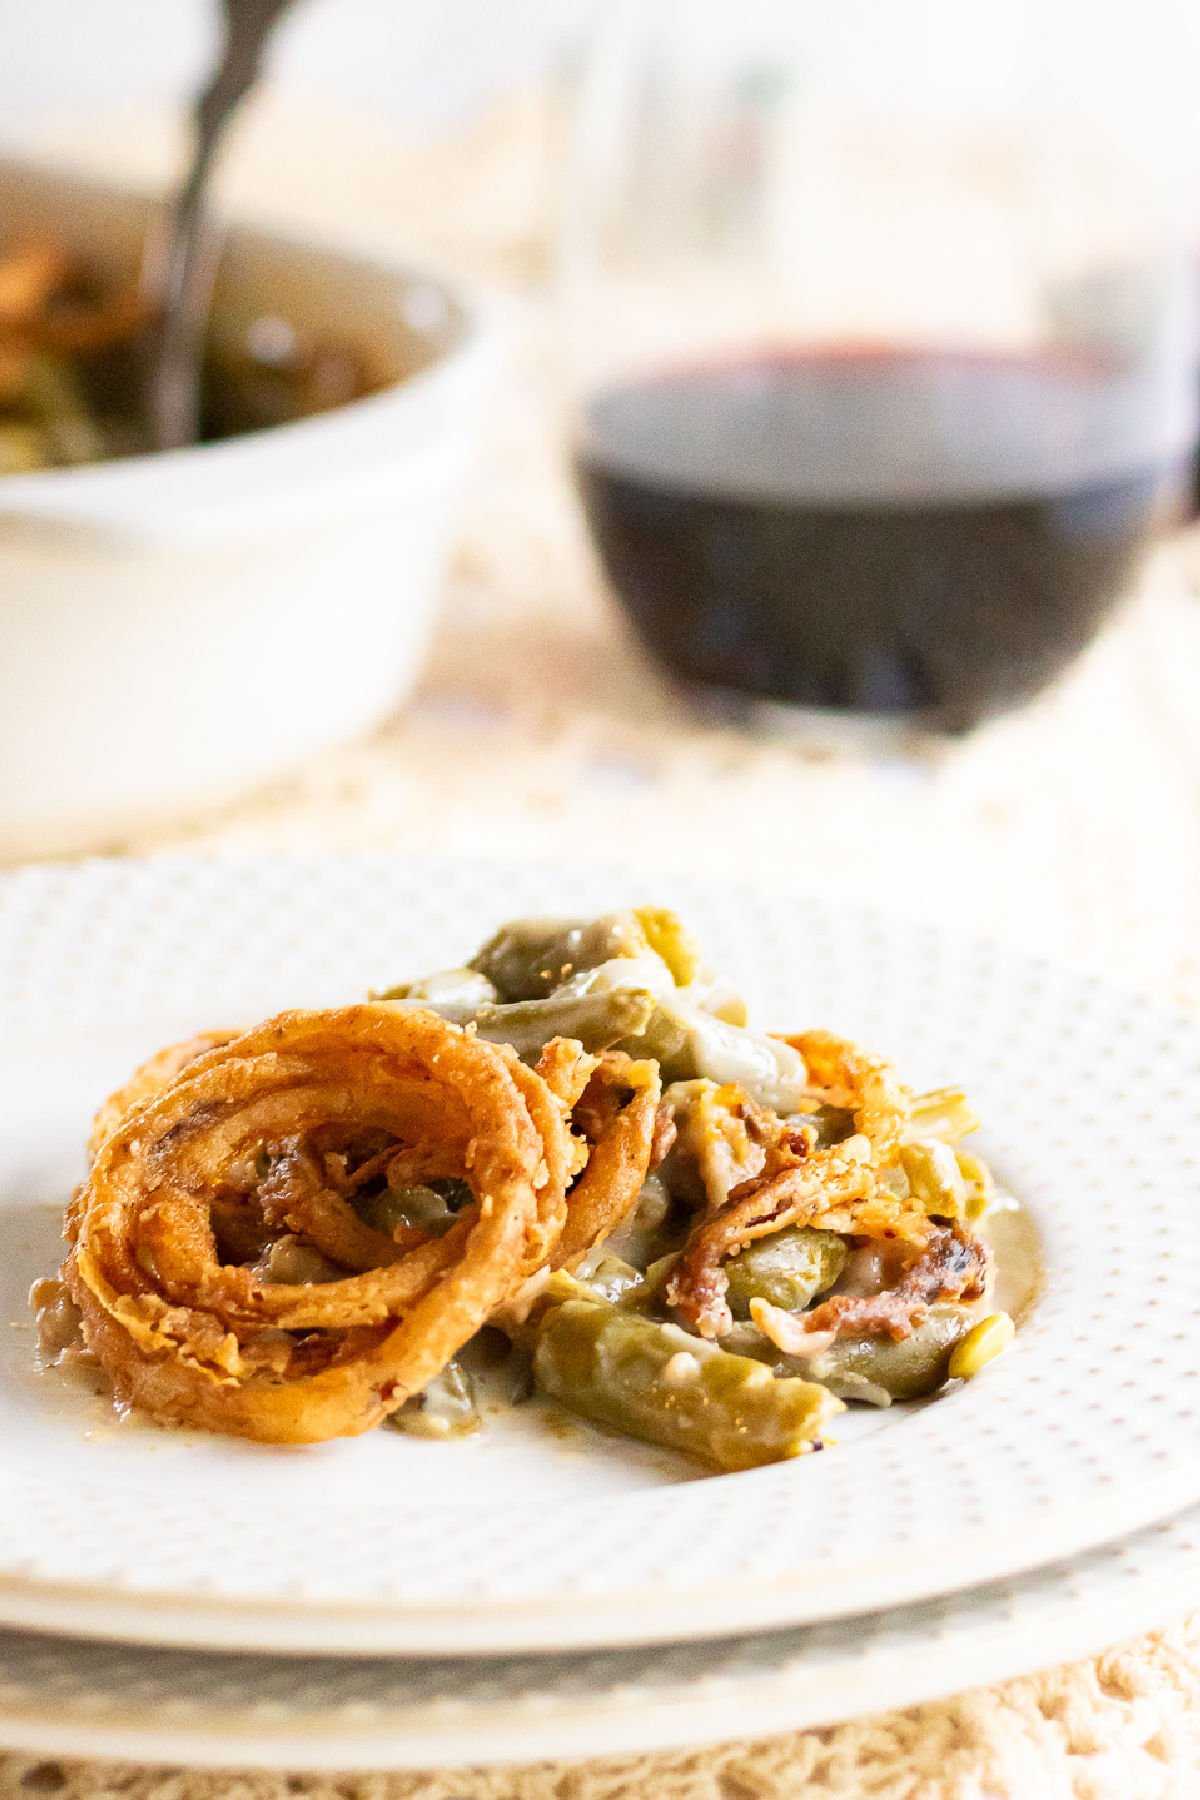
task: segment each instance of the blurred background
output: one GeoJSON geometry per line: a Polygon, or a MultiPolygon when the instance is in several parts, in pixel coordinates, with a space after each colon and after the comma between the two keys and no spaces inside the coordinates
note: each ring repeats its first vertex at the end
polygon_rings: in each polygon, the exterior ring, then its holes
{"type": "MultiPolygon", "coordinates": [[[[309,0],[279,40],[271,75],[278,92],[368,111],[401,128],[446,124],[518,88],[535,84],[578,44],[589,20],[589,0],[508,0],[499,8],[471,0],[420,0],[398,7],[385,0],[309,0]]],[[[149,10],[134,0],[105,0],[83,9],[69,0],[53,0],[33,14],[12,4],[5,9],[9,32],[0,84],[0,103],[9,122],[37,121],[44,112],[119,109],[187,100],[216,44],[218,17],[206,0],[178,0],[149,10]]]]}
{"type": "MultiPolygon", "coordinates": [[[[265,79],[239,115],[216,174],[214,216],[244,227],[213,314],[244,383],[216,443],[75,467],[20,465],[0,482],[0,853],[5,859],[95,851],[379,844],[633,862],[651,894],[655,867],[683,867],[880,905],[1046,949],[1140,986],[1200,999],[1200,556],[1191,522],[1199,368],[1195,283],[1200,264],[1200,129],[1193,115],[1200,23],[1184,0],[949,3],[812,5],[594,7],[585,0],[299,0],[271,44],[265,79]],[[264,368],[287,375],[289,414],[258,413],[264,368]],[[288,234],[311,258],[255,245],[261,231],[288,234]],[[304,406],[286,359],[308,357],[304,406]]],[[[221,44],[221,11],[207,0],[48,0],[34,11],[0,0],[0,149],[63,176],[152,197],[178,187],[188,146],[187,108],[221,44]]],[[[0,249],[69,237],[118,286],[126,238],[163,233],[162,206],[134,217],[19,180],[0,183],[0,249]]],[[[30,400],[22,389],[12,415],[27,446],[30,400]]]]}

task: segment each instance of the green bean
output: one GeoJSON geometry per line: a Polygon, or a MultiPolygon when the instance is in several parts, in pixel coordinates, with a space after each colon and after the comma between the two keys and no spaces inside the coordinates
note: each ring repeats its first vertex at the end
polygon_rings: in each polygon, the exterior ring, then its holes
{"type": "Polygon", "coordinates": [[[611,1306],[611,1302],[583,1275],[559,1269],[552,1272],[544,1288],[529,1310],[520,1316],[504,1318],[502,1328],[513,1347],[532,1356],[535,1349],[541,1324],[549,1312],[567,1303],[577,1303],[611,1306]]]}
{"type": "Polygon", "coordinates": [[[386,1420],[389,1426],[412,1435],[441,1439],[470,1435],[481,1428],[482,1421],[476,1404],[472,1381],[457,1360],[452,1359],[430,1382],[421,1394],[414,1396],[386,1420]]]}
{"type": "Polygon", "coordinates": [[[416,1227],[429,1234],[440,1236],[448,1230],[459,1210],[473,1199],[469,1187],[456,1179],[435,1184],[418,1184],[396,1189],[389,1187],[363,1204],[361,1209],[364,1222],[388,1236],[393,1235],[399,1226],[416,1227]]]}
{"type": "Polygon", "coordinates": [[[645,956],[650,951],[645,932],[634,913],[613,913],[591,920],[551,918],[513,920],[501,927],[471,959],[471,967],[492,981],[502,1001],[543,1000],[578,971],[591,969],[613,958],[645,956]]]}
{"type": "Polygon", "coordinates": [[[801,1054],[782,1041],[745,1030],[697,1007],[691,1009],[682,998],[678,1003],[659,1001],[641,1034],[623,1041],[621,1047],[635,1055],[649,1056],[660,1063],[664,1082],[708,1078],[720,1084],[737,1083],[756,1103],[784,1115],[797,1109],[805,1093],[807,1075],[801,1054]]]}
{"type": "Polygon", "coordinates": [[[666,1287],[670,1278],[678,1264],[680,1252],[676,1250],[671,1250],[651,1261],[645,1269],[645,1284],[640,1296],[644,1302],[652,1305],[665,1304],[664,1296],[666,1287]]]}
{"type": "Polygon", "coordinates": [[[633,1210],[604,1243],[606,1251],[621,1257],[640,1269],[645,1269],[666,1251],[678,1233],[672,1233],[669,1222],[672,1204],[671,1194],[658,1174],[651,1174],[646,1180],[633,1210]]]}
{"type": "Polygon", "coordinates": [[[470,1382],[479,1379],[486,1396],[486,1410],[490,1412],[498,1408],[523,1405],[533,1397],[532,1353],[533,1333],[523,1343],[517,1343],[513,1335],[492,1326],[485,1326],[459,1351],[456,1359],[470,1382]]]}
{"type": "Polygon", "coordinates": [[[590,1053],[598,1053],[642,1030],[654,1010],[652,996],[632,988],[581,995],[469,1007],[449,1002],[401,999],[391,1003],[399,1007],[429,1010],[459,1025],[474,1024],[480,1039],[511,1045],[525,1061],[535,1062],[546,1044],[555,1037],[575,1038],[590,1053]]]}
{"type": "Polygon", "coordinates": [[[465,967],[436,972],[419,980],[401,984],[371,995],[373,999],[386,1001],[421,1000],[432,1004],[465,1008],[472,1013],[480,1006],[495,1002],[498,998],[496,988],[485,976],[474,970],[465,967]]]}
{"type": "Polygon", "coordinates": [[[763,1364],[718,1350],[680,1329],[599,1304],[573,1300],[546,1310],[538,1329],[533,1371],[540,1390],[590,1419],[630,1435],[675,1448],[725,1470],[742,1469],[786,1459],[814,1446],[837,1406],[825,1390],[807,1380],[775,1378],[763,1364]]]}
{"type": "Polygon", "coordinates": [[[800,1359],[784,1357],[779,1350],[753,1322],[738,1320],[720,1338],[720,1348],[732,1354],[748,1358],[767,1364],[778,1374],[806,1374],[806,1367],[800,1359]]]}
{"type": "Polygon", "coordinates": [[[258,1279],[268,1284],[322,1284],[342,1279],[347,1271],[293,1234],[285,1234],[269,1242],[253,1266],[258,1279]]]}
{"type": "Polygon", "coordinates": [[[588,1294],[617,1307],[639,1301],[645,1289],[646,1279],[642,1272],[617,1254],[602,1254],[594,1259],[590,1257],[582,1270],[577,1273],[578,1282],[589,1290],[588,1294]]]}
{"type": "MultiPolygon", "coordinates": [[[[664,909],[641,908],[635,913],[614,913],[592,921],[532,920],[511,922],[484,945],[469,966],[489,978],[504,1002],[546,1004],[551,996],[563,1002],[626,989],[653,994],[658,1006],[642,1028],[630,1030],[621,1048],[660,1061],[666,1081],[707,1076],[719,1082],[738,1082],[758,1103],[786,1113],[798,1106],[806,1085],[802,1057],[784,1043],[744,1030],[745,1004],[726,984],[701,980],[696,949],[676,915],[664,909]]],[[[491,1035],[480,1018],[480,1035],[491,1035]]]]}
{"type": "Polygon", "coordinates": [[[508,1043],[526,1060],[535,1060],[548,1041],[558,1036],[576,1039],[590,1053],[598,1053],[642,1030],[653,1010],[653,998],[637,988],[565,998],[551,997],[546,999],[479,1008],[474,1016],[479,1036],[493,1042],[508,1043]]]}
{"type": "Polygon", "coordinates": [[[808,1227],[788,1227],[752,1243],[725,1263],[729,1304],[736,1319],[749,1318],[749,1302],[757,1297],[790,1312],[800,1312],[819,1294],[834,1285],[847,1258],[847,1246],[842,1238],[833,1233],[808,1227]]]}
{"type": "Polygon", "coordinates": [[[679,941],[661,937],[640,947],[631,943],[623,952],[589,968],[579,968],[556,991],[560,996],[569,992],[580,994],[632,986],[651,992],[667,1012],[686,1021],[717,1021],[740,1030],[746,1026],[748,1010],[745,1000],[729,980],[697,968],[682,926],[675,920],[679,941]],[[680,979],[685,973],[693,976],[686,984],[680,979]]]}
{"type": "Polygon", "coordinates": [[[904,1143],[900,1152],[900,1162],[908,1182],[910,1195],[932,1216],[960,1219],[966,1215],[969,1193],[954,1148],[943,1140],[932,1139],[919,1142],[904,1143]]]}
{"type": "Polygon", "coordinates": [[[855,1129],[855,1115],[850,1109],[828,1105],[819,1105],[814,1112],[804,1114],[804,1122],[814,1128],[817,1134],[817,1147],[826,1148],[840,1144],[853,1134],[855,1129]]]}
{"type": "Polygon", "coordinates": [[[977,1314],[965,1307],[948,1303],[932,1306],[923,1322],[915,1326],[909,1337],[897,1341],[885,1336],[839,1337],[824,1353],[795,1363],[812,1379],[825,1385],[841,1397],[885,1405],[892,1400],[907,1400],[925,1396],[946,1384],[953,1348],[975,1323],[977,1314]]]}

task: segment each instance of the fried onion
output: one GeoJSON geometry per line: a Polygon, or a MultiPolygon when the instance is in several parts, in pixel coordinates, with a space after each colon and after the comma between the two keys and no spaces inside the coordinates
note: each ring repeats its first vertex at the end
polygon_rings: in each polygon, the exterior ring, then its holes
{"type": "Polygon", "coordinates": [[[504,1047],[489,1044],[429,1013],[362,1005],[321,1013],[288,1013],[201,1054],[119,1122],[102,1143],[73,1211],[65,1278],[82,1315],[85,1337],[113,1381],[118,1396],[163,1419],[273,1442],[309,1442],[365,1431],[423,1388],[499,1305],[549,1257],[563,1227],[573,1154],[563,1110],[543,1081],[504,1047]],[[340,1235],[355,1215],[345,1195],[319,1181],[316,1162],[304,1160],[305,1139],[335,1130],[389,1134],[399,1146],[435,1152],[439,1164],[468,1185],[474,1200],[443,1236],[405,1248],[384,1239],[377,1265],[352,1273],[354,1245],[340,1235]],[[334,1245],[345,1276],[319,1284],[265,1283],[253,1267],[221,1263],[210,1214],[215,1195],[228,1194],[229,1176],[265,1151],[280,1174],[263,1180],[263,1209],[300,1223],[305,1240],[334,1245]]]}
{"type": "Polygon", "coordinates": [[[827,1149],[815,1149],[803,1132],[786,1133],[768,1150],[764,1173],[734,1189],[723,1207],[696,1226],[684,1246],[667,1288],[667,1300],[705,1338],[721,1337],[732,1327],[724,1263],[748,1244],[788,1226],[809,1225],[839,1233],[906,1240],[923,1252],[936,1230],[924,1211],[879,1185],[878,1175],[898,1158],[908,1111],[908,1097],[888,1063],[827,1032],[812,1031],[785,1039],[804,1057],[811,1081],[807,1097],[815,1104],[841,1107],[854,1115],[855,1135],[827,1149]]]}
{"type": "Polygon", "coordinates": [[[142,1063],[123,1084],[104,1101],[94,1117],[87,1147],[89,1158],[94,1158],[101,1146],[130,1111],[152,1099],[173,1081],[180,1072],[208,1050],[224,1045],[240,1034],[232,1030],[202,1032],[164,1048],[142,1063]]]}
{"type": "Polygon", "coordinates": [[[591,1148],[585,1170],[568,1195],[566,1222],[552,1259],[553,1267],[572,1270],[589,1250],[612,1233],[633,1209],[649,1172],[654,1145],[661,1084],[657,1063],[633,1059],[623,1053],[609,1051],[601,1055],[573,1114],[591,1148]]]}

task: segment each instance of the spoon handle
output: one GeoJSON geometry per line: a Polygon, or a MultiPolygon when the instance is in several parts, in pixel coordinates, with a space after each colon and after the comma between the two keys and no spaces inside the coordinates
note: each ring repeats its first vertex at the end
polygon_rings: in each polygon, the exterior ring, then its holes
{"type": "Polygon", "coordinates": [[[146,406],[153,443],[160,450],[195,443],[199,429],[199,391],[204,337],[216,264],[215,247],[208,241],[205,226],[209,180],[230,121],[259,75],[267,42],[276,24],[295,0],[222,0],[223,37],[217,62],[193,109],[192,161],[172,209],[164,251],[150,280],[159,324],[152,343],[147,377],[146,406]]]}

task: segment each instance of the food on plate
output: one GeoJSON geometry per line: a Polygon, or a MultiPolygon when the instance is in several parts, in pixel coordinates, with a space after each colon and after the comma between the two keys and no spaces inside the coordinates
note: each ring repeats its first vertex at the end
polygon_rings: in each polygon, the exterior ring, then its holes
{"type": "Polygon", "coordinates": [[[973,1376],[1012,1342],[1013,1322],[993,1306],[993,1258],[979,1227],[994,1191],[986,1166],[960,1143],[976,1122],[957,1090],[913,1095],[886,1061],[822,1030],[778,1037],[751,1029],[737,991],[709,971],[674,913],[646,907],[580,921],[521,920],[502,927],[465,966],[428,975],[340,1009],[285,1013],[244,1033],[209,1031],[158,1053],[99,1109],[90,1141],[91,1169],[68,1209],[62,1277],[34,1289],[48,1356],[92,1359],[121,1401],[160,1420],[272,1442],[304,1444],[388,1424],[432,1438],[476,1431],[486,1408],[540,1394],[606,1428],[673,1448],[719,1469],[741,1469],[822,1448],[846,1400],[886,1406],[973,1376]]]}
{"type": "MultiPolygon", "coordinates": [[[[0,246],[0,474],[20,474],[146,452],[153,448],[141,401],[141,365],[152,318],[135,280],[114,287],[53,238],[32,235],[0,246]]],[[[265,316],[253,322],[237,343],[211,343],[205,360],[202,402],[202,438],[212,440],[291,421],[363,396],[373,385],[358,356],[346,346],[306,337],[283,320],[265,316]]]]}
{"type": "Polygon", "coordinates": [[[117,1395],[159,1418],[270,1441],[303,1442],[365,1431],[427,1385],[515,1288],[539,1269],[563,1233],[568,1181],[580,1159],[562,1107],[551,1088],[513,1055],[433,1016],[362,1005],[326,1013],[288,1013],[193,1059],[146,1104],[127,1114],[102,1144],[68,1217],[69,1252],[63,1275],[89,1347],[112,1378],[117,1395]],[[371,1223],[354,1201],[370,1173],[388,1177],[399,1162],[402,1184],[460,1182],[470,1201],[439,1230],[399,1219],[389,1233],[371,1223]],[[299,1267],[275,1261],[281,1246],[310,1252],[299,1267]]]}

